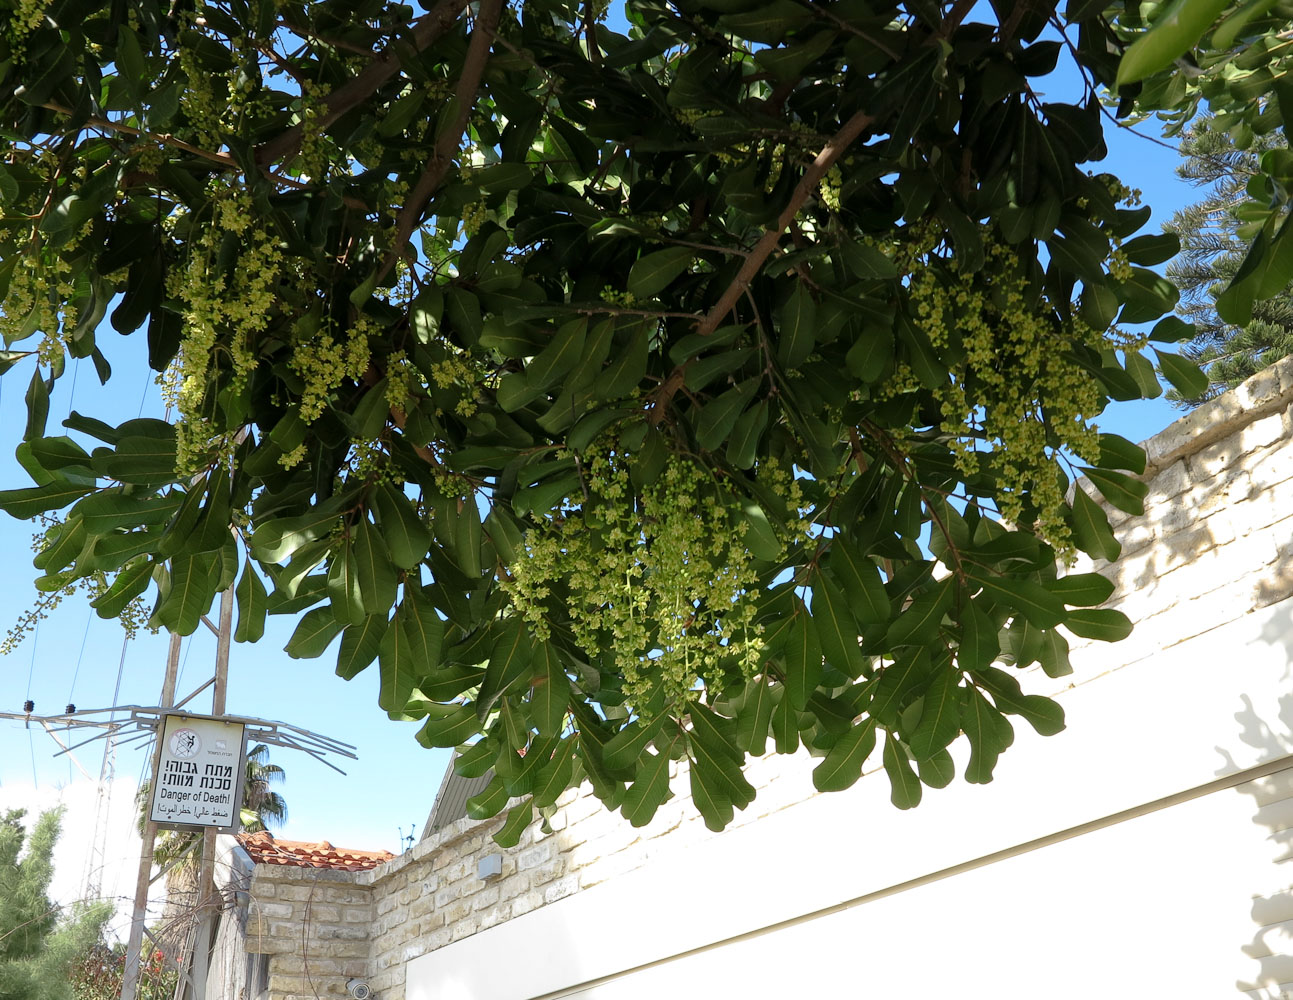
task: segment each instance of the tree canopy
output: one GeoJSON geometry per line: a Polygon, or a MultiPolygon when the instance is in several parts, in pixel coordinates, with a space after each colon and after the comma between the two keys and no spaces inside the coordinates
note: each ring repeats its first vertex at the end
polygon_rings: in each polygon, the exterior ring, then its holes
{"type": "Polygon", "coordinates": [[[1014,667],[1068,672],[1066,633],[1113,641],[1129,630],[1100,575],[1058,573],[1075,551],[1114,560],[1119,550],[1101,506],[1074,479],[1129,513],[1142,509],[1144,454],[1093,423],[1109,401],[1158,393],[1157,369],[1186,395],[1201,390],[1199,369],[1158,346],[1189,339],[1194,329],[1172,314],[1178,290],[1155,269],[1177,252],[1177,238],[1144,229],[1151,209],[1100,167],[1111,86],[1127,114],[1163,108],[1185,117],[1210,77],[1199,60],[1227,24],[1237,52],[1286,5],[1244,4],[1237,28],[1223,3],[1168,3],[1149,26],[1136,5],[844,0],[630,0],[618,31],[595,0],[437,0],[420,8],[386,0],[13,0],[0,51],[0,261],[7,378],[26,378],[29,418],[17,455],[36,485],[0,493],[8,514],[48,519],[37,584],[46,593],[84,584],[105,618],[148,602],[152,622],[187,635],[221,589],[236,588],[238,641],[259,640],[267,613],[300,617],[288,653],[318,657],[340,636],[335,670],[346,679],[376,662],[383,710],[418,721],[424,746],[468,746],[458,770],[496,776],[469,810],[488,817],[523,795],[498,836],[505,842],[584,777],[607,805],[642,825],[669,793],[670,762],[684,757],[696,806],[716,829],[755,796],[741,769],[747,756],[809,748],[821,790],[849,787],[878,745],[899,807],[954,778],[950,744],[965,734],[968,781],[987,782],[1019,718],[1046,735],[1064,727],[1058,704],[1021,690],[1014,667]],[[80,357],[111,379],[109,330],[145,339],[175,417],[111,425],[84,413],[47,427],[49,388],[80,357]],[[1036,83],[1065,61],[1073,93],[1045,98],[1036,83]]]}
{"type": "Polygon", "coordinates": [[[71,1000],[73,993],[69,979],[74,962],[97,941],[113,910],[108,902],[79,907],[60,922],[60,911],[47,896],[53,872],[52,853],[59,834],[61,813],[57,810],[42,813],[28,834],[23,825],[24,810],[10,810],[0,815],[0,1000],[71,1000]]]}

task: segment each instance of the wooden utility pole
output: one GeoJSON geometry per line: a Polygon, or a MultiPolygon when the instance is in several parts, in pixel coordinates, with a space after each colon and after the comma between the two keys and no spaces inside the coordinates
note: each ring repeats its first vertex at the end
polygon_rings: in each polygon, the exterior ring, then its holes
{"type": "MultiPolygon", "coordinates": [[[[193,944],[192,989],[191,1000],[205,1000],[206,986],[213,924],[216,912],[216,894],[214,882],[214,869],[217,832],[213,829],[203,830],[202,855],[198,895],[202,915],[193,944]]],[[[212,715],[221,717],[226,710],[228,663],[231,643],[234,594],[232,587],[222,593],[217,643],[212,715]]],[[[242,807],[239,801],[234,809],[242,807]]]]}
{"type": "MultiPolygon", "coordinates": [[[[155,840],[158,830],[157,824],[146,817],[144,828],[133,911],[122,982],[120,1000],[136,1000],[141,966],[140,956],[145,926],[155,840]]],[[[167,708],[174,704],[181,642],[181,635],[171,633],[166,669],[160,702],[160,707],[167,708]]],[[[154,749],[152,773],[156,768],[161,751],[161,732],[159,728],[154,749]]]]}

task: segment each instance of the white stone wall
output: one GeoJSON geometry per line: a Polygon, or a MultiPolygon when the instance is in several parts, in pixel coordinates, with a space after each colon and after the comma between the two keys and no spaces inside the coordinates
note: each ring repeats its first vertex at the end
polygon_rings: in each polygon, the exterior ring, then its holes
{"type": "MultiPolygon", "coordinates": [[[[752,858],[768,858],[768,891],[793,896],[802,880],[798,873],[777,889],[774,836],[817,836],[857,821],[873,837],[911,846],[910,878],[921,877],[923,864],[953,866],[1004,848],[1286,756],[1293,750],[1283,718],[1293,720],[1293,704],[1281,701],[1278,667],[1293,586],[1293,360],[1285,360],[1221,399],[1201,407],[1146,443],[1149,461],[1147,514],[1136,518],[1110,512],[1124,553],[1116,565],[1095,565],[1117,584],[1109,605],[1123,609],[1138,626],[1130,639],[1112,646],[1072,639],[1074,675],[1054,681],[1033,670],[1024,687],[1060,696],[1069,713],[1070,731],[1045,742],[1025,734],[1001,762],[1002,780],[984,788],[964,786],[927,794],[927,803],[911,814],[899,814],[884,803],[883,775],[838,796],[814,796],[807,759],[771,757],[751,763],[749,777],[759,797],[721,836],[709,832],[684,794],[665,804],[648,827],[635,831],[584,790],[567,792],[548,835],[533,824],[516,848],[502,851],[489,838],[501,821],[457,821],[374,871],[353,876],[260,866],[253,882],[250,948],[272,953],[270,1000],[343,994],[347,976],[363,975],[381,1000],[418,1000],[407,988],[409,964],[443,950],[446,956],[490,953],[462,942],[495,928],[499,942],[545,924],[534,915],[576,895],[613,901],[618,879],[649,894],[661,880],[654,873],[695,870],[696,858],[723,859],[727,845],[746,844],[752,858]],[[1165,697],[1164,724],[1181,726],[1180,742],[1167,753],[1161,734],[1138,723],[1138,706],[1153,704],[1165,697]],[[477,879],[477,861],[495,852],[503,855],[501,876],[487,882],[477,879]],[[1212,702],[1206,689],[1214,669],[1228,671],[1212,702]],[[803,830],[799,818],[821,813],[821,829],[803,830]],[[846,821],[843,813],[861,803],[873,811],[846,821]],[[1234,713],[1244,703],[1252,710],[1248,723],[1234,713]],[[978,826],[962,822],[965,809],[974,810],[978,826]],[[1058,788],[1047,783],[1054,774],[1069,775],[1058,788]],[[812,807],[786,810],[813,798],[812,807]]],[[[1280,920],[1293,915],[1293,896],[1273,885],[1264,912],[1278,916],[1260,936],[1276,981],[1293,963],[1282,960],[1280,920]]],[[[839,885],[809,886],[800,893],[805,913],[833,893],[882,891],[884,878],[854,871],[839,885]]],[[[1293,809],[1289,817],[1271,836],[1289,838],[1293,809]]],[[[757,911],[764,901],[752,896],[746,911],[757,911]]]]}

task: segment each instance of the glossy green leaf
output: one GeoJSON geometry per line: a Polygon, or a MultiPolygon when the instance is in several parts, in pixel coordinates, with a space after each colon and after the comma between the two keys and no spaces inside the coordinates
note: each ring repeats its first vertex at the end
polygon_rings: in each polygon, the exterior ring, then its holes
{"type": "Polygon", "coordinates": [[[1075,544],[1083,551],[1095,558],[1101,558],[1113,563],[1121,553],[1121,546],[1115,537],[1104,510],[1093,500],[1079,484],[1075,487],[1071,517],[1075,544]]]}
{"type": "Polygon", "coordinates": [[[969,574],[971,580],[981,586],[985,594],[991,597],[996,604],[1024,616],[1031,623],[1041,628],[1053,627],[1065,619],[1065,610],[1061,601],[1039,584],[1032,581],[996,575],[990,573],[974,571],[969,574]]]}
{"type": "Polygon", "coordinates": [[[628,277],[628,292],[639,299],[649,299],[665,289],[687,268],[695,252],[687,247],[673,247],[644,255],[633,264],[628,277]]]}
{"type": "Polygon", "coordinates": [[[1105,603],[1113,593],[1114,585],[1108,578],[1096,573],[1079,573],[1066,575],[1047,585],[1047,589],[1067,605],[1078,606],[1093,606],[1105,603]]]}
{"type": "Polygon", "coordinates": [[[268,593],[253,564],[249,559],[245,565],[240,579],[235,590],[238,618],[233,640],[240,642],[256,642],[262,639],[268,607],[268,593]]]}
{"type": "Polygon", "coordinates": [[[827,661],[851,678],[861,674],[864,663],[858,640],[859,631],[845,596],[826,576],[818,574],[812,585],[813,602],[811,607],[813,626],[827,661]]]}
{"type": "Polygon", "coordinates": [[[909,809],[919,805],[922,795],[922,785],[906,753],[897,739],[891,732],[886,735],[882,758],[885,771],[889,778],[891,786],[891,803],[900,809],[909,809]]]}
{"type": "Polygon", "coordinates": [[[344,626],[336,620],[329,608],[318,608],[306,613],[300,620],[285,648],[289,656],[296,659],[313,658],[320,656],[342,630],[344,626]]]}
{"type": "Polygon", "coordinates": [[[1082,608],[1070,611],[1064,622],[1065,627],[1075,634],[1085,638],[1108,642],[1120,641],[1130,635],[1133,627],[1131,622],[1123,612],[1113,609],[1082,608]]]}
{"type": "Polygon", "coordinates": [[[336,667],[336,675],[346,680],[350,680],[374,661],[377,657],[389,623],[385,614],[376,614],[368,617],[360,624],[346,626],[343,632],[336,667]]]}
{"type": "Polygon", "coordinates": [[[491,648],[488,663],[477,701],[478,711],[482,719],[501,695],[511,690],[529,678],[533,656],[532,642],[525,621],[517,616],[502,621],[498,630],[498,636],[491,648]]]}
{"type": "Polygon", "coordinates": [[[919,762],[928,760],[948,746],[960,733],[960,672],[951,670],[940,670],[926,689],[919,724],[908,741],[913,758],[919,762]]]}
{"type": "Polygon", "coordinates": [[[669,794],[669,759],[667,755],[648,752],[643,755],[637,770],[637,775],[627,791],[620,809],[632,827],[641,827],[648,824],[669,794]]]}
{"type": "Polygon", "coordinates": [[[383,540],[386,546],[391,560],[398,568],[409,569],[421,562],[429,547],[431,536],[430,530],[414,509],[412,502],[404,493],[383,482],[375,491],[373,497],[383,540]]]}
{"type": "Polygon", "coordinates": [[[819,764],[814,768],[812,777],[814,786],[819,791],[841,791],[852,786],[858,779],[867,758],[874,749],[876,741],[877,725],[874,719],[868,718],[853,726],[838,740],[819,764]]]}
{"type": "Polygon", "coordinates": [[[1098,488],[1103,496],[1114,506],[1127,513],[1139,515],[1144,513],[1144,499],[1147,493],[1147,485],[1121,473],[1087,467],[1083,467],[1079,470],[1098,488]]]}

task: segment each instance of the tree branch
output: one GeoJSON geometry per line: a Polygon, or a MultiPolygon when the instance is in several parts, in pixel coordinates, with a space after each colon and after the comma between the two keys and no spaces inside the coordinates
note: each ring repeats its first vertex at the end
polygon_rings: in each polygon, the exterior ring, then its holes
{"type": "Polygon", "coordinates": [[[787,204],[772,227],[768,228],[748,256],[745,262],[719,300],[711,309],[696,329],[699,334],[708,335],[714,332],[760,270],[805,202],[827,172],[845,151],[875,120],[870,114],[860,111],[853,115],[826,144],[798,182],[787,204]]]}
{"type": "Polygon", "coordinates": [[[395,240],[379,274],[379,283],[390,271],[407,244],[428,202],[443,180],[466,132],[502,10],[503,0],[481,0],[455,96],[458,107],[458,118],[437,138],[432,154],[425,168],[401,209],[397,219],[395,240]]]}
{"type": "MultiPolygon", "coordinates": [[[[853,115],[825,145],[801,178],[775,224],[767,229],[751,251],[740,269],[721,297],[697,326],[696,332],[704,336],[713,334],[762,268],[805,202],[827,172],[845,151],[875,120],[868,112],[860,111],[853,115]]],[[[654,426],[661,421],[670,401],[682,383],[682,369],[680,365],[653,395],[649,420],[654,426]]]]}
{"type": "MultiPolygon", "coordinates": [[[[400,62],[393,42],[375,56],[374,60],[353,78],[324,99],[326,110],[314,124],[315,129],[325,130],[346,113],[363,102],[400,70],[400,62]]],[[[440,0],[433,9],[414,23],[410,40],[412,49],[419,52],[428,47],[444,35],[455,22],[468,0],[440,0]]],[[[259,146],[255,153],[257,164],[267,165],[281,159],[290,159],[297,152],[304,137],[304,124],[298,124],[259,146]]]]}

